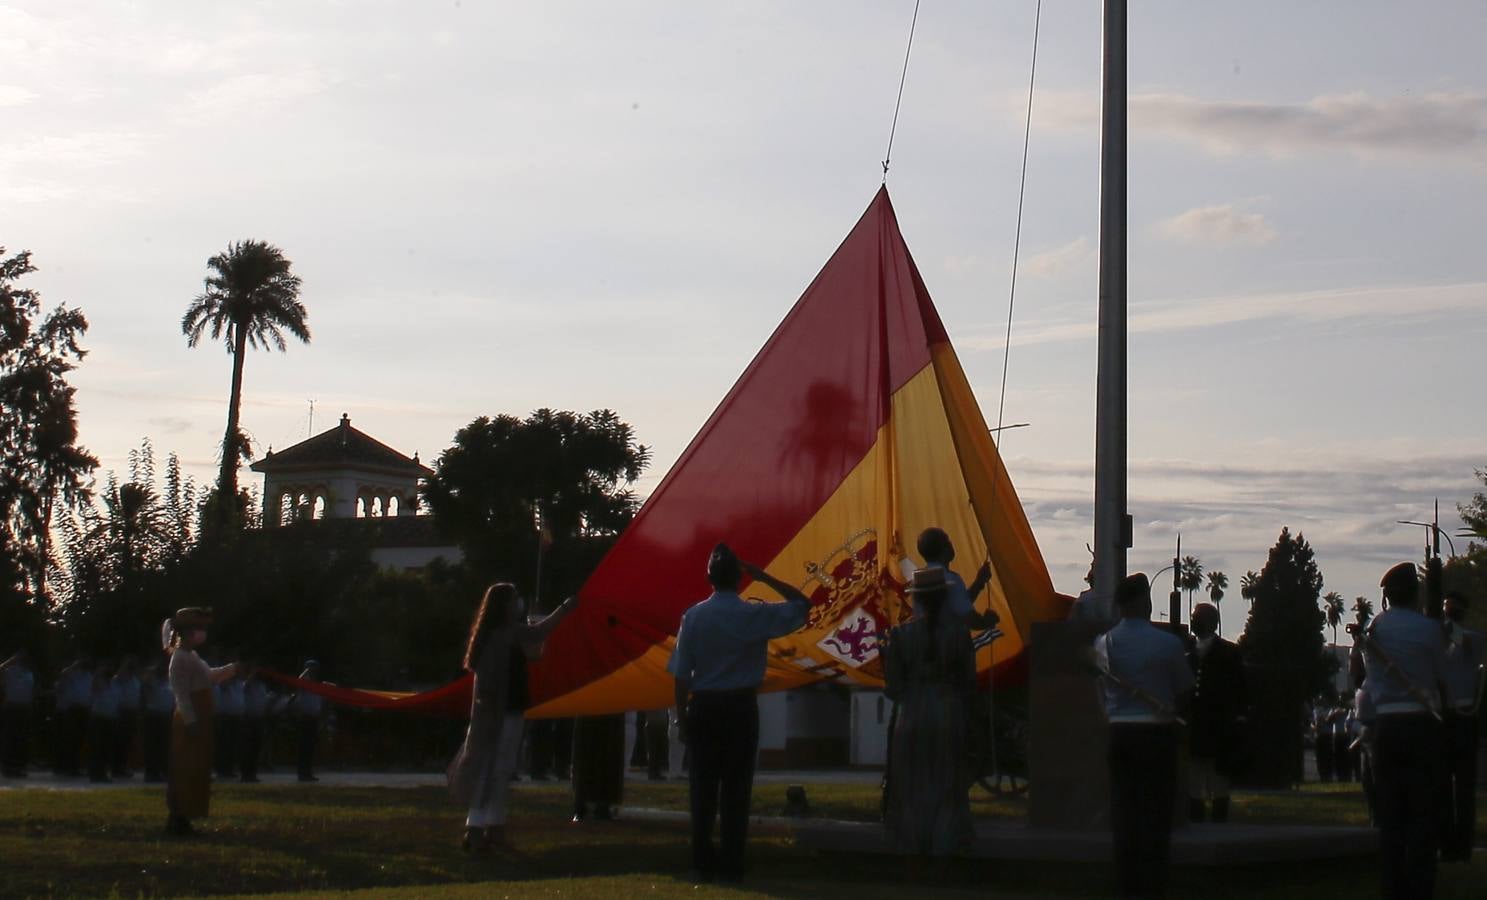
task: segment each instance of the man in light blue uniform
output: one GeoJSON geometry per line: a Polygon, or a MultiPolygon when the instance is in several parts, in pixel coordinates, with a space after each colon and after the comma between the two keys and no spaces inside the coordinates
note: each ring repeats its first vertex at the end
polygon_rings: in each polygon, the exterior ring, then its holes
{"type": "Polygon", "coordinates": [[[132,772],[129,768],[138,723],[141,704],[141,684],[137,675],[137,663],[133,657],[125,657],[113,680],[118,696],[119,714],[113,740],[112,774],[114,778],[132,778],[132,772]]]}
{"type": "Polygon", "coordinates": [[[1477,704],[1483,665],[1487,660],[1487,637],[1465,625],[1470,603],[1464,593],[1450,591],[1445,594],[1444,605],[1446,640],[1446,702],[1444,740],[1445,744],[1446,790],[1443,800],[1441,860],[1448,862],[1469,862],[1474,841],[1478,735],[1477,704]]]}
{"type": "Polygon", "coordinates": [[[6,778],[26,778],[29,761],[29,735],[34,696],[34,674],[31,669],[27,652],[22,649],[0,665],[0,687],[4,691],[3,704],[0,708],[0,765],[6,778]]]}
{"type": "Polygon", "coordinates": [[[1194,676],[1181,638],[1151,623],[1152,605],[1149,580],[1141,573],[1128,576],[1117,588],[1116,605],[1121,618],[1115,627],[1095,640],[1096,663],[1106,674],[1105,705],[1109,726],[1109,765],[1111,785],[1111,818],[1119,892],[1122,897],[1161,896],[1165,889],[1170,859],[1170,835],[1177,783],[1178,711],[1194,687],[1194,676]]]}
{"type": "Polygon", "coordinates": [[[929,527],[922,532],[917,541],[917,548],[925,563],[925,567],[944,570],[947,586],[945,612],[964,622],[974,630],[985,630],[995,627],[1000,617],[993,611],[981,612],[975,609],[975,600],[990,581],[992,572],[989,561],[983,563],[969,589],[960,575],[949,568],[955,557],[955,549],[947,532],[937,527],[929,527]]]}
{"type": "Polygon", "coordinates": [[[807,621],[811,602],[801,591],[740,560],[725,544],[718,544],[711,553],[706,574],[715,592],[684,613],[668,669],[675,679],[675,701],[679,716],[679,732],[691,748],[690,789],[693,865],[699,880],[741,881],[744,873],[744,855],[759,727],[756,693],[764,678],[768,641],[798,631],[807,621]],[[786,603],[760,603],[743,600],[737,591],[745,573],[785,597],[786,603]],[[711,837],[715,814],[720,817],[721,851],[715,850],[711,837]]]}
{"type": "Polygon", "coordinates": [[[1405,562],[1392,567],[1380,582],[1388,609],[1372,621],[1363,634],[1363,656],[1366,672],[1365,687],[1378,713],[1374,746],[1377,816],[1380,832],[1384,897],[1429,899],[1434,893],[1441,777],[1441,708],[1439,687],[1446,679],[1445,636],[1441,623],[1420,613],[1419,580],[1414,563],[1405,562]]]}

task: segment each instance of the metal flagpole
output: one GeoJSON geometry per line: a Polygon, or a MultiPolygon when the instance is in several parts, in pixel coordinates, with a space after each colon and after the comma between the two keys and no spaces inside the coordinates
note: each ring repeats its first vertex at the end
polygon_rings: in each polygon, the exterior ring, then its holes
{"type": "Polygon", "coordinates": [[[1127,0],[1105,0],[1103,34],[1101,185],[1099,268],[1098,357],[1095,464],[1094,589],[1105,605],[1106,616],[1114,618],[1111,606],[1118,583],[1126,575],[1126,550],[1132,545],[1131,520],[1127,512],[1127,317],[1126,262],[1127,185],[1126,168],[1127,126],[1127,0]]]}

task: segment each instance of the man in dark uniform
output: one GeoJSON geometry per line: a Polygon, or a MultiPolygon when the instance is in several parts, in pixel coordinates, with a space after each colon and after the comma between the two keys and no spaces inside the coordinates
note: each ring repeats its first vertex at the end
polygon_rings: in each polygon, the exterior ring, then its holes
{"type": "Polygon", "coordinates": [[[30,726],[34,702],[35,679],[26,650],[22,649],[0,664],[0,720],[0,770],[6,778],[26,778],[29,761],[30,726]]]}
{"type": "Polygon", "coordinates": [[[1445,638],[1440,623],[1420,613],[1419,581],[1414,564],[1406,562],[1392,567],[1381,580],[1384,599],[1390,608],[1372,621],[1362,639],[1367,690],[1376,708],[1376,786],[1384,897],[1424,900],[1434,895],[1440,791],[1441,730],[1439,686],[1446,676],[1445,638]]]}
{"type": "Polygon", "coordinates": [[[1191,615],[1191,626],[1195,639],[1189,656],[1195,677],[1193,701],[1189,721],[1190,756],[1188,766],[1189,817],[1194,822],[1203,822],[1206,812],[1205,801],[1211,799],[1212,822],[1220,823],[1227,820],[1230,804],[1230,782],[1243,738],[1242,721],[1245,710],[1245,687],[1243,659],[1237,646],[1217,635],[1219,616],[1217,608],[1210,603],[1199,603],[1191,615]]]}
{"type": "Polygon", "coordinates": [[[1464,626],[1470,603],[1464,594],[1452,590],[1444,596],[1447,677],[1445,682],[1446,702],[1444,736],[1445,789],[1441,822],[1440,859],[1447,862],[1469,862],[1475,833],[1475,795],[1477,778],[1478,712],[1477,704],[1483,665],[1487,660],[1487,640],[1482,633],[1464,626]]]}
{"type": "Polygon", "coordinates": [[[725,544],[718,544],[711,553],[706,573],[714,593],[684,613],[668,668],[675,679],[675,697],[681,735],[691,748],[690,791],[693,863],[696,876],[704,882],[718,878],[734,882],[742,880],[759,725],[757,691],[764,678],[768,642],[802,628],[808,618],[811,602],[801,591],[740,560],[725,544]],[[737,593],[745,573],[786,598],[786,603],[756,603],[743,600],[737,593]],[[712,842],[713,819],[720,813],[721,851],[716,851],[712,842]]]}
{"type": "Polygon", "coordinates": [[[1161,896],[1165,892],[1170,858],[1170,836],[1175,798],[1178,736],[1177,711],[1191,692],[1194,679],[1182,639],[1151,624],[1152,604],[1148,577],[1140,573],[1126,577],[1117,588],[1116,607],[1121,617],[1116,626],[1095,640],[1096,665],[1105,673],[1105,705],[1109,726],[1109,766],[1111,785],[1111,818],[1119,894],[1123,897],[1161,896]]]}

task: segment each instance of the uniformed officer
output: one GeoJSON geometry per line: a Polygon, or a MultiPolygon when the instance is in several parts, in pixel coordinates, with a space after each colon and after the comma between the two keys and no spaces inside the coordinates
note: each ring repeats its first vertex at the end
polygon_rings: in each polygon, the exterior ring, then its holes
{"type": "Polygon", "coordinates": [[[141,676],[143,700],[142,739],[145,770],[143,779],[149,783],[160,783],[165,781],[167,771],[172,718],[175,708],[175,697],[167,676],[165,663],[161,663],[154,667],[143,670],[141,676]]]}
{"type": "Polygon", "coordinates": [[[1241,727],[1246,702],[1243,659],[1236,645],[1223,639],[1217,632],[1219,613],[1216,606],[1202,602],[1193,609],[1191,625],[1195,638],[1189,658],[1196,678],[1189,725],[1189,817],[1196,822],[1203,821],[1206,811],[1205,802],[1211,799],[1212,822],[1226,822],[1230,806],[1230,782],[1243,738],[1241,727]]]}
{"type": "MultiPolygon", "coordinates": [[[[302,782],[315,782],[319,780],[314,774],[314,759],[325,702],[320,695],[302,689],[294,695],[290,705],[297,737],[297,768],[298,780],[302,782]]],[[[316,682],[320,681],[320,664],[315,659],[306,660],[304,668],[299,677],[303,681],[316,682]]]]}
{"type": "Polygon", "coordinates": [[[1478,736],[1477,705],[1483,665],[1487,660],[1487,640],[1482,633],[1465,627],[1465,620],[1469,611],[1469,601],[1463,593],[1452,591],[1445,594],[1444,605],[1446,640],[1446,705],[1444,729],[1445,790],[1443,808],[1440,859],[1449,862],[1469,862],[1474,838],[1476,777],[1478,736]]]}
{"type": "Polygon", "coordinates": [[[114,752],[114,743],[119,717],[119,692],[113,680],[114,669],[106,662],[100,662],[96,667],[91,685],[91,695],[87,725],[88,769],[89,780],[94,783],[107,783],[113,781],[109,774],[114,752]]]}
{"type": "Polygon", "coordinates": [[[4,736],[0,748],[0,769],[5,777],[26,778],[29,761],[29,737],[34,695],[34,674],[31,670],[27,653],[23,648],[0,665],[0,686],[4,692],[3,703],[0,707],[0,735],[4,736]]]}
{"type": "MultiPolygon", "coordinates": [[[[214,756],[214,768],[219,779],[237,776],[240,735],[243,712],[243,678],[238,674],[214,685],[214,701],[213,722],[215,731],[214,756]]],[[[236,655],[228,652],[228,659],[236,655]]]]}
{"type": "Polygon", "coordinates": [[[88,721],[92,698],[93,666],[87,658],[79,658],[60,671],[56,680],[53,728],[55,746],[54,755],[54,768],[57,774],[67,776],[81,775],[82,765],[81,752],[88,721]]]}
{"type": "Polygon", "coordinates": [[[1438,811],[1440,791],[1441,721],[1439,685],[1446,680],[1445,642],[1441,624],[1420,613],[1419,579],[1413,562],[1391,567],[1380,582],[1389,609],[1375,618],[1364,633],[1363,652],[1366,675],[1365,687],[1373,702],[1377,718],[1374,752],[1377,816],[1380,832],[1384,896],[1392,898],[1426,898],[1433,897],[1438,839],[1438,811]]]}
{"type": "Polygon", "coordinates": [[[268,691],[258,673],[256,664],[244,663],[246,673],[242,680],[242,717],[240,721],[238,759],[241,783],[259,783],[258,768],[269,701],[268,691]]]}
{"type": "Polygon", "coordinates": [[[1109,766],[1111,785],[1111,818],[1118,889],[1122,897],[1160,896],[1166,888],[1170,854],[1170,836],[1176,788],[1178,732],[1177,711],[1186,701],[1195,682],[1182,639],[1151,624],[1152,606],[1148,577],[1139,573],[1126,577],[1117,588],[1116,606],[1121,618],[1111,630],[1097,638],[1094,649],[1098,665],[1105,674],[1105,705],[1109,726],[1109,766]]]}
{"type": "Polygon", "coordinates": [[[137,663],[133,657],[126,657],[113,679],[115,689],[118,695],[119,714],[113,740],[112,771],[113,778],[132,778],[132,772],[129,767],[139,720],[141,701],[141,686],[137,673],[137,663]]]}
{"type": "Polygon", "coordinates": [[[680,732],[691,749],[690,787],[691,837],[695,874],[701,881],[722,880],[735,882],[742,879],[759,723],[756,694],[765,674],[768,641],[798,631],[807,621],[811,602],[800,590],[739,559],[725,544],[716,545],[710,556],[706,574],[714,590],[711,596],[685,611],[668,669],[674,677],[680,732]],[[737,593],[744,574],[782,595],[786,603],[756,603],[743,600],[737,593]],[[712,840],[713,819],[720,813],[721,851],[715,850],[712,840]]]}
{"type": "Polygon", "coordinates": [[[937,527],[929,527],[922,532],[917,541],[917,548],[925,563],[925,567],[944,570],[947,584],[947,602],[944,611],[964,621],[975,630],[983,630],[995,627],[1000,619],[994,611],[980,612],[974,608],[975,600],[990,581],[992,575],[989,561],[983,563],[971,585],[967,587],[960,575],[949,568],[955,557],[955,548],[947,532],[937,527]]]}

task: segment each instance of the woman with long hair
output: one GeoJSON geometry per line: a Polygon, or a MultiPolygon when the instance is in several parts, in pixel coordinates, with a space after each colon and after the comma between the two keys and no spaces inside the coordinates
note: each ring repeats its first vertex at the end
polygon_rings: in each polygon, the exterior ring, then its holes
{"type": "Polygon", "coordinates": [[[172,720],[166,799],[168,808],[167,833],[178,836],[192,834],[191,819],[209,815],[213,742],[213,685],[234,676],[236,664],[210,668],[195,651],[206,641],[213,614],[209,608],[182,608],[162,625],[162,645],[170,660],[167,676],[177,705],[172,720]]]}
{"type": "Polygon", "coordinates": [[[520,598],[512,583],[496,583],[487,588],[473,621],[463,662],[464,668],[475,675],[469,728],[464,742],[447,772],[452,796],[469,810],[462,847],[468,851],[482,851],[507,847],[505,829],[510,782],[517,767],[524,724],[524,714],[529,705],[527,663],[541,656],[544,640],[577,605],[577,597],[570,598],[540,622],[528,625],[522,615],[520,598]]]}
{"type": "Polygon", "coordinates": [[[892,738],[893,777],[890,781],[885,821],[896,846],[909,856],[916,875],[925,856],[943,857],[968,849],[973,833],[968,794],[971,779],[966,751],[967,703],[975,688],[974,651],[964,622],[944,613],[948,583],[943,569],[929,568],[916,571],[909,589],[915,611],[914,619],[891,631],[885,661],[886,695],[898,704],[898,719],[892,738]]]}

